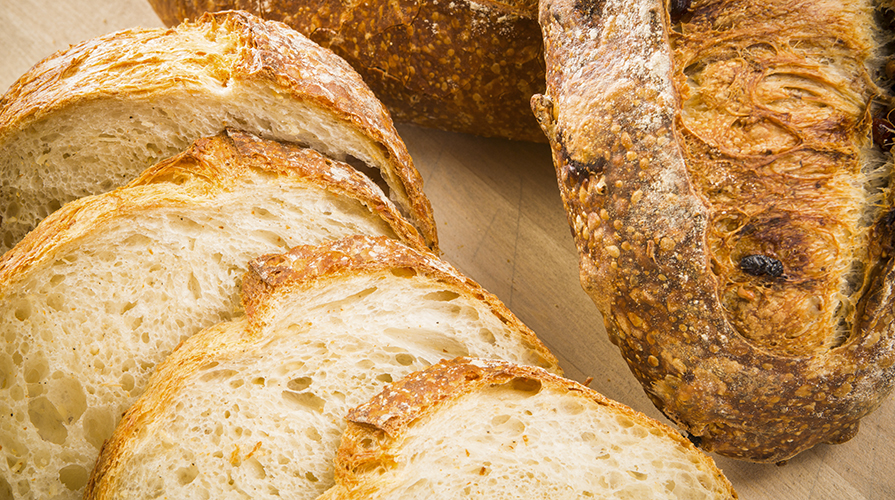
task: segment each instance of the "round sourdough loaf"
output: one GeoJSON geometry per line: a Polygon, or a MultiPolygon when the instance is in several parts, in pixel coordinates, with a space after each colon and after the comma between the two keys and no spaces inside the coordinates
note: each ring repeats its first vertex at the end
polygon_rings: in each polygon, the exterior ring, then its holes
{"type": "Polygon", "coordinates": [[[393,0],[386,2],[279,0],[260,2],[245,0],[149,0],[163,22],[169,25],[200,16],[207,10],[239,9],[248,11],[267,19],[284,22],[321,45],[331,49],[351,64],[398,121],[415,123],[423,126],[488,136],[543,142],[544,138],[527,105],[531,95],[544,89],[544,67],[541,37],[537,22],[537,2],[533,0],[429,0],[421,1],[393,0]]]}

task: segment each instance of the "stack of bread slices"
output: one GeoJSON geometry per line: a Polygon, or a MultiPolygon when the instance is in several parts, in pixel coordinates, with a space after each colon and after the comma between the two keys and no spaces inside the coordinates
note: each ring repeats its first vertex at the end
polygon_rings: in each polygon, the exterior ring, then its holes
{"type": "Polygon", "coordinates": [[[562,377],[556,358],[498,299],[439,258],[435,221],[420,178],[385,109],[345,62],[285,26],[235,11],[211,14],[169,30],[130,30],[83,42],[38,63],[0,99],[0,298],[0,491],[2,498],[373,498],[491,497],[732,498],[736,495],[715,464],[675,431],[562,377]]]}

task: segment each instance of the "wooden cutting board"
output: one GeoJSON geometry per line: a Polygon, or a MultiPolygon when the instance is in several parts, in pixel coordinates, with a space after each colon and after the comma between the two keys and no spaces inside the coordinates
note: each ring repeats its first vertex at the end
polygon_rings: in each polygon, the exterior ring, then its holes
{"type": "MultiPolygon", "coordinates": [[[[579,381],[594,377],[590,387],[651,416],[667,422],[651,404],[606,335],[598,311],[578,285],[577,257],[557,188],[548,146],[483,138],[399,125],[399,129],[423,178],[436,215],[445,258],[501,298],[555,352],[568,376],[579,381]]],[[[821,445],[790,460],[785,466],[761,465],[714,457],[743,499],[804,500],[895,499],[895,403],[891,397],[873,414],[864,420],[859,436],[840,446],[821,445]]],[[[0,0],[0,90],[4,91],[33,64],[57,50],[87,38],[124,28],[163,26],[147,2],[139,0],[102,1],[98,0],[0,0]]]]}

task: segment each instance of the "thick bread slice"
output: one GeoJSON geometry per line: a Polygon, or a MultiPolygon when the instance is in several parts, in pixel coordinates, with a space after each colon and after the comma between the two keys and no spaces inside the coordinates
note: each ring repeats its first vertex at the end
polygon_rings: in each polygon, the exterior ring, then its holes
{"type": "Polygon", "coordinates": [[[239,132],[198,141],[190,150],[157,166],[130,185],[105,194],[73,201],[46,219],[17,246],[0,259],[0,337],[6,340],[0,359],[0,491],[9,488],[16,498],[79,498],[102,442],[110,436],[122,412],[141,394],[152,370],[180,341],[195,332],[231,317],[239,308],[238,283],[250,260],[267,252],[280,252],[299,243],[316,243],[357,233],[400,237],[409,244],[424,248],[423,241],[373,183],[347,165],[325,158],[313,150],[261,140],[239,132]]]}
{"type": "Polygon", "coordinates": [[[581,281],[603,314],[607,330],[656,406],[690,433],[702,448],[732,457],[765,462],[782,461],[821,442],[841,443],[856,434],[860,420],[876,409],[895,383],[895,313],[891,163],[871,143],[872,114],[891,99],[871,79],[878,74],[878,35],[891,41],[892,32],[875,24],[873,2],[745,0],[670,2],[691,9],[668,13],[662,0],[579,2],[551,0],[540,3],[548,69],[548,95],[532,100],[552,147],[558,179],[580,255],[581,281]],[[671,14],[684,21],[671,30],[671,14]]]}
{"type": "Polygon", "coordinates": [[[200,332],[184,343],[158,368],[145,395],[130,409],[101,453],[85,498],[155,498],[162,493],[171,498],[227,498],[231,497],[313,499],[333,484],[332,465],[348,410],[375,395],[384,385],[445,358],[463,355],[498,357],[521,363],[535,363],[558,373],[557,361],[535,336],[492,295],[430,254],[421,253],[387,239],[358,236],[317,247],[298,247],[286,254],[269,256],[256,260],[243,282],[246,316],[200,332]]]}
{"type": "Polygon", "coordinates": [[[730,499],[738,497],[715,463],[674,430],[576,383],[536,368],[492,360],[456,358],[414,374],[391,385],[367,403],[351,411],[336,461],[336,486],[321,496],[319,500],[352,499],[538,499],[581,498],[641,500],[646,499],[730,499]]]}
{"type": "Polygon", "coordinates": [[[396,121],[408,121],[424,126],[488,136],[544,142],[544,138],[527,106],[532,94],[544,89],[544,66],[541,36],[537,21],[537,0],[440,0],[366,2],[337,0],[310,1],[299,0],[149,0],[162,21],[171,26],[188,19],[199,18],[206,10],[243,9],[266,19],[281,21],[341,56],[361,74],[365,81],[389,109],[396,121]]]}
{"type": "Polygon", "coordinates": [[[422,182],[386,110],[359,77],[342,59],[280,23],[265,21],[239,11],[204,15],[200,20],[169,29],[127,30],[88,40],[44,59],[18,80],[0,100],[0,253],[13,246],[44,217],[64,203],[81,196],[103,192],[127,183],[156,162],[185,150],[194,140],[233,127],[268,138],[303,143],[337,159],[354,159],[380,174],[390,189],[390,196],[419,230],[431,248],[437,248],[437,237],[430,204],[422,192],[422,182]]]}

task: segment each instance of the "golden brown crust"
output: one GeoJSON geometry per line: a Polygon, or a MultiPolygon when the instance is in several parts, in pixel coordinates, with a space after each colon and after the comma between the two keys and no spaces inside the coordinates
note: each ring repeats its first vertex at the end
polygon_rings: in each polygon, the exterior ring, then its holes
{"type": "MultiPolygon", "coordinates": [[[[842,442],[854,435],[860,419],[874,410],[892,389],[895,359],[892,318],[892,263],[887,251],[872,246],[862,254],[870,271],[849,338],[817,347],[816,338],[805,343],[813,347],[801,350],[792,342],[776,350],[740,332],[721,287],[725,276],[712,253],[718,214],[692,167],[693,162],[714,160],[720,148],[681,139],[678,98],[673,83],[673,58],[667,36],[669,27],[663,3],[657,0],[636,2],[602,1],[584,3],[553,0],[541,3],[540,20],[544,34],[548,76],[547,96],[533,99],[532,105],[552,145],[558,179],[580,254],[582,283],[602,312],[611,337],[657,407],[696,438],[707,451],[755,461],[781,461],[821,442],[842,442]]],[[[815,238],[807,247],[810,251],[822,244],[810,225],[825,215],[826,204],[792,214],[784,230],[763,232],[762,243],[750,249],[767,252],[774,238],[778,247],[815,238]],[[804,225],[802,241],[791,238],[804,225]]],[[[722,7],[753,24],[762,16],[792,3],[724,3],[722,7]]],[[[830,9],[830,13],[803,17],[821,22],[812,27],[835,37],[842,24],[827,21],[867,13],[861,10],[836,17],[837,2],[817,2],[811,9],[830,9]]],[[[800,144],[828,155],[856,155],[855,148],[826,138],[822,145],[803,138],[800,144]]],[[[873,230],[889,247],[891,222],[884,219],[873,230]]],[[[765,192],[764,203],[780,208],[790,203],[765,192]]],[[[730,159],[702,167],[703,172],[726,168],[730,159]]],[[[859,43],[850,57],[864,63],[859,43]]],[[[861,120],[830,122],[848,128],[861,120]]],[[[787,273],[796,274],[791,260],[783,265],[787,273]]],[[[701,3],[695,1],[693,19],[698,19],[701,3]]],[[[773,116],[767,109],[754,123],[773,116]]],[[[761,42],[753,40],[750,49],[760,51],[761,42]]],[[[863,72],[849,82],[867,81],[863,72]]],[[[839,172],[855,172],[848,162],[839,172]]],[[[680,46],[687,46],[688,24],[680,46]]],[[[781,153],[756,151],[755,156],[781,153]]],[[[809,39],[817,32],[802,32],[809,39]]]]}
{"type": "Polygon", "coordinates": [[[558,373],[562,372],[557,360],[532,331],[519,320],[498,298],[431,253],[410,248],[387,238],[358,235],[316,246],[298,246],[284,254],[262,256],[250,262],[249,270],[242,279],[242,295],[243,307],[251,319],[253,328],[258,329],[265,323],[268,312],[276,310],[276,295],[291,293],[295,287],[309,287],[316,281],[344,274],[370,274],[402,271],[409,275],[420,274],[445,283],[457,291],[487,304],[494,315],[520,335],[527,347],[538,355],[539,365],[558,373]]]}
{"type": "Polygon", "coordinates": [[[18,80],[0,100],[0,140],[59,109],[82,101],[112,97],[162,96],[169,92],[193,89],[198,92],[206,91],[211,81],[225,87],[232,81],[269,87],[271,91],[288,95],[291,99],[324,109],[374,142],[390,172],[383,172],[391,187],[399,192],[397,197],[431,248],[437,249],[437,235],[431,205],[422,190],[422,181],[386,110],[353,69],[340,58],[280,23],[265,21],[243,12],[221,12],[202,16],[196,21],[166,30],[126,30],[91,39],[54,54],[37,64],[18,80]],[[169,42],[191,34],[229,39],[229,49],[224,55],[178,49],[181,44],[169,42]]]}
{"type": "Polygon", "coordinates": [[[369,401],[348,413],[348,422],[335,462],[338,487],[350,489],[359,485],[358,476],[373,463],[391,463],[392,456],[398,451],[403,435],[414,422],[436,413],[441,406],[460,400],[465,396],[490,387],[510,383],[515,380],[536,381],[541,384],[542,390],[575,395],[607,408],[649,429],[651,433],[675,442],[706,470],[710,471],[725,491],[718,491],[719,497],[738,498],[732,487],[710,458],[700,452],[686,439],[669,427],[604,396],[578,383],[547,372],[543,369],[500,361],[460,357],[443,361],[425,370],[414,373],[389,386],[369,401]]]}
{"type": "Polygon", "coordinates": [[[543,92],[544,74],[540,32],[537,23],[537,3],[531,0],[495,1],[490,0],[424,1],[395,0],[388,2],[274,0],[267,2],[244,0],[151,0],[151,4],[165,24],[173,25],[185,19],[195,19],[207,10],[241,9],[268,19],[284,22],[347,60],[391,111],[396,121],[406,121],[425,126],[480,135],[543,142],[544,138],[526,104],[534,92],[543,92]]]}
{"type": "Polygon", "coordinates": [[[198,140],[186,152],[151,167],[129,185],[106,194],[83,198],[69,203],[46,219],[12,250],[0,257],[0,283],[8,284],[22,278],[30,268],[42,265],[60,251],[97,230],[106,221],[143,212],[161,205],[186,206],[214,198],[218,194],[233,189],[240,179],[249,177],[252,172],[259,172],[299,183],[305,183],[358,200],[383,219],[406,244],[422,250],[426,247],[421,237],[371,181],[348,165],[325,157],[313,150],[286,143],[264,140],[239,131],[227,130],[216,136],[198,140]]]}

